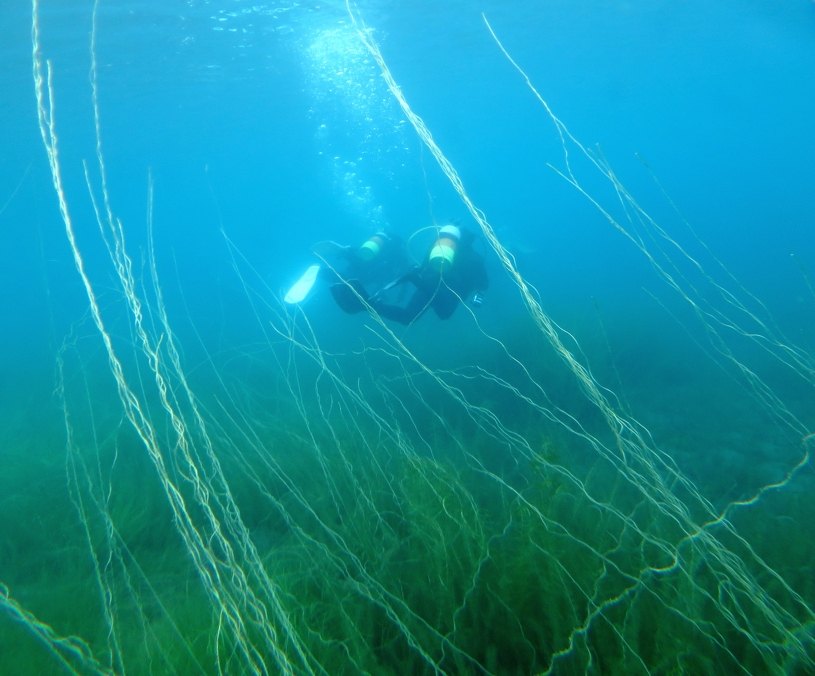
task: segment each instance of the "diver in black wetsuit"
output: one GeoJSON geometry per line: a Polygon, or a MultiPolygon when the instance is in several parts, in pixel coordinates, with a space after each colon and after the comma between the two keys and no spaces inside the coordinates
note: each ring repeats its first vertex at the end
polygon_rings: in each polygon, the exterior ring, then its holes
{"type": "Polygon", "coordinates": [[[296,305],[306,300],[318,280],[328,284],[332,284],[348,279],[358,280],[361,285],[380,288],[402,272],[410,262],[404,241],[397,235],[380,230],[371,236],[358,248],[344,246],[332,241],[323,241],[314,246],[313,251],[321,263],[311,265],[285,295],[283,301],[290,305],[296,305]]]}
{"type": "Polygon", "coordinates": [[[332,294],[340,307],[347,312],[356,313],[366,309],[366,304],[382,317],[407,325],[414,321],[430,307],[441,320],[449,319],[460,302],[475,294],[474,302],[477,307],[482,303],[481,293],[487,290],[489,283],[483,258],[473,248],[475,234],[468,230],[449,225],[439,229],[438,237],[421,266],[416,267],[369,298],[363,285],[355,278],[330,286],[332,294]],[[406,306],[389,304],[378,299],[382,292],[406,282],[412,283],[416,289],[406,306]]]}
{"type": "Polygon", "coordinates": [[[322,265],[318,277],[330,283],[335,283],[343,279],[357,279],[365,286],[371,285],[380,286],[391,280],[403,270],[410,260],[407,253],[404,241],[395,233],[379,230],[365,241],[360,247],[343,246],[331,241],[318,243],[312,251],[325,262],[333,258],[332,266],[322,265]]]}

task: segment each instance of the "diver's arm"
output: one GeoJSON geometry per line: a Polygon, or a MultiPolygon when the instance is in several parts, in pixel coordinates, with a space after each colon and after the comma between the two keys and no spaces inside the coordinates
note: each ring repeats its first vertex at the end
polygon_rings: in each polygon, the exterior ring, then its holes
{"type": "Polygon", "coordinates": [[[486,292],[489,287],[489,279],[484,261],[481,256],[476,254],[477,258],[473,262],[474,267],[473,274],[474,288],[476,292],[486,292]]]}
{"type": "Polygon", "coordinates": [[[470,297],[470,305],[474,308],[479,308],[483,305],[484,299],[484,294],[489,287],[489,280],[483,258],[477,254],[473,261],[472,276],[471,278],[473,291],[470,297]]]}

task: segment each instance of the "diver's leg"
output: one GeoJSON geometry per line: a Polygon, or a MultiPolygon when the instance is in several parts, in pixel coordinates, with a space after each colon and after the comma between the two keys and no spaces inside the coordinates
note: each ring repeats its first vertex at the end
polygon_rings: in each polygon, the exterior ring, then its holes
{"type": "Polygon", "coordinates": [[[433,296],[425,291],[417,289],[406,306],[404,307],[377,302],[371,302],[373,308],[381,317],[395,321],[404,325],[409,325],[414,321],[430,306],[433,296]]]}
{"type": "Polygon", "coordinates": [[[369,300],[367,292],[362,284],[356,279],[346,280],[331,285],[329,289],[336,302],[341,309],[347,313],[354,314],[364,311],[367,307],[369,300]]]}
{"type": "Polygon", "coordinates": [[[449,319],[452,315],[457,307],[459,302],[459,297],[449,288],[444,287],[439,289],[432,301],[433,310],[440,319],[445,320],[449,319]]]}
{"type": "Polygon", "coordinates": [[[320,267],[318,274],[318,279],[327,284],[335,284],[343,281],[343,277],[334,269],[323,263],[320,267]]]}

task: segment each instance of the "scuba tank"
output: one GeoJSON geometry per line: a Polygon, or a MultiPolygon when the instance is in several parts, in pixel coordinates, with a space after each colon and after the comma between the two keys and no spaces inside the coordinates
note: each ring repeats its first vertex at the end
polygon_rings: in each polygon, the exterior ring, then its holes
{"type": "Polygon", "coordinates": [[[458,227],[451,225],[447,225],[438,230],[438,237],[431,249],[429,255],[429,263],[431,268],[437,272],[440,273],[454,264],[456,253],[456,249],[461,238],[461,233],[458,227]]]}
{"type": "Polygon", "coordinates": [[[370,261],[378,256],[389,241],[388,235],[381,231],[378,231],[362,244],[362,245],[357,251],[358,257],[366,261],[370,261]]]}

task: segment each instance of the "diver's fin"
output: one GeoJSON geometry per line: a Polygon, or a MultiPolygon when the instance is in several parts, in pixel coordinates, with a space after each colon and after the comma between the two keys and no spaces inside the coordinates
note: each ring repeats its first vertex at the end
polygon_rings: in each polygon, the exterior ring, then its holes
{"type": "Polygon", "coordinates": [[[317,278],[318,273],[320,269],[320,265],[311,265],[298,281],[289,289],[284,298],[284,302],[291,304],[297,304],[304,300],[312,288],[317,278]]]}
{"type": "Polygon", "coordinates": [[[353,279],[330,286],[330,290],[338,306],[346,313],[353,314],[361,312],[366,309],[368,300],[368,295],[364,287],[359,280],[353,279]]]}

